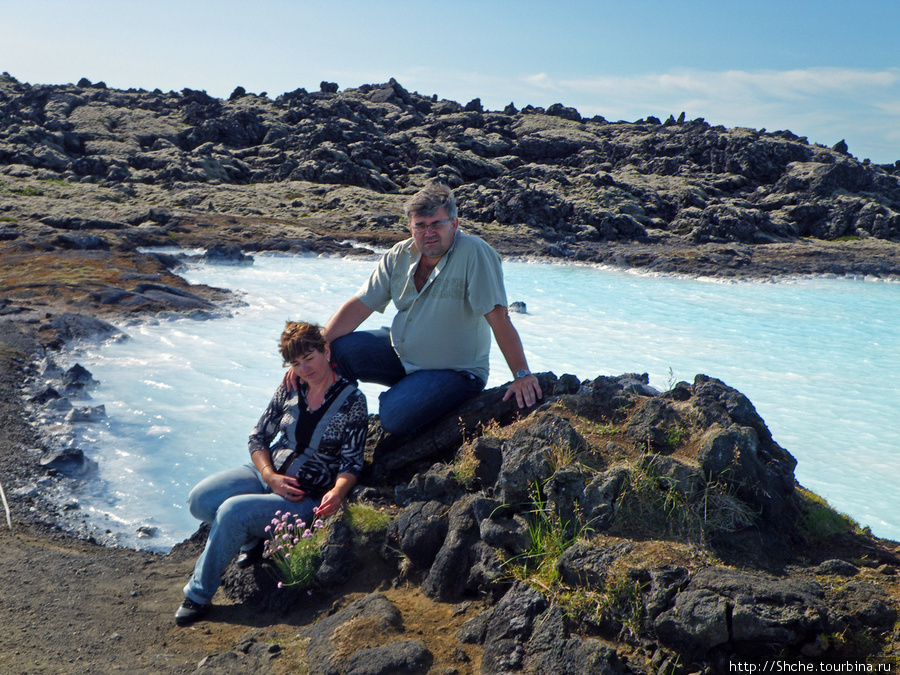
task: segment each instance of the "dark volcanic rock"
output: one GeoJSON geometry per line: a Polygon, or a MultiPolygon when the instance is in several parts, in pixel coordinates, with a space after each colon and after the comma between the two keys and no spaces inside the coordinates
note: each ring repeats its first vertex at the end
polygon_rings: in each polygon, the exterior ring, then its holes
{"type": "MultiPolygon", "coordinates": [[[[324,83],[321,92],[292,91],[273,99],[245,94],[239,87],[226,101],[187,88],[181,92],[122,91],[62,85],[28,85],[6,75],[0,77],[0,172],[113,186],[154,185],[164,186],[273,184],[288,181],[357,186],[375,195],[405,192],[436,176],[458,188],[463,218],[478,225],[512,227],[529,241],[525,252],[566,259],[666,266],[666,260],[616,259],[621,253],[602,243],[643,244],[668,240],[690,247],[712,244],[761,245],[812,237],[829,241],[850,236],[895,241],[900,235],[900,180],[895,166],[879,166],[854,158],[844,143],[824,148],[786,131],[769,132],[711,126],[702,120],[655,122],[655,118],[628,123],[585,118],[565,105],[488,112],[477,99],[465,105],[409,92],[395,81],[339,91],[334,83],[324,83]]],[[[41,222],[63,231],[52,244],[64,248],[103,249],[111,243],[101,232],[114,232],[143,221],[135,215],[121,221],[45,213],[41,222]]],[[[752,256],[727,256],[713,262],[720,272],[739,270],[752,256]]],[[[509,251],[522,252],[518,243],[502,235],[497,242],[509,251]]],[[[152,219],[159,226],[170,227],[167,221],[152,219]]]]}
{"type": "Polygon", "coordinates": [[[336,675],[343,673],[361,675],[391,675],[398,674],[414,675],[426,673],[433,660],[432,654],[421,641],[397,639],[402,633],[402,618],[400,612],[380,593],[374,593],[355,602],[338,612],[301,631],[301,635],[309,638],[307,653],[311,675],[336,675]],[[377,647],[359,649],[348,654],[342,644],[351,640],[355,632],[369,636],[380,636],[388,642],[377,647]],[[336,641],[335,636],[340,630],[341,639],[336,641]]]}
{"type": "Polygon", "coordinates": [[[827,626],[828,610],[824,602],[824,590],[816,584],[774,578],[764,575],[710,567],[698,573],[676,597],[673,608],[662,613],[654,621],[654,629],[663,641],[678,646],[680,652],[703,656],[718,646],[728,643],[738,649],[749,644],[799,648],[811,641],[827,626]]]}
{"type": "Polygon", "coordinates": [[[74,448],[67,449],[51,452],[40,460],[41,465],[69,476],[78,477],[83,477],[88,474],[93,473],[97,468],[97,463],[86,457],[81,449],[74,448]]]}

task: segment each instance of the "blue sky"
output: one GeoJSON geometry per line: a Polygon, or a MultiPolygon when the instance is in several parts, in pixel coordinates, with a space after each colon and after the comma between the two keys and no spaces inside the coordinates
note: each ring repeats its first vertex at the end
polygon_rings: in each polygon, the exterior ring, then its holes
{"type": "Polygon", "coordinates": [[[900,4],[897,0],[643,0],[494,0],[442,2],[395,0],[176,0],[6,0],[0,22],[0,68],[23,82],[49,84],[76,82],[83,77],[119,88],[201,89],[224,98],[240,85],[250,92],[277,95],[301,87],[316,91],[322,80],[337,82],[341,88],[398,80],[408,90],[466,103],[477,96],[488,109],[559,103],[577,108],[584,115],[631,121],[650,115],[702,117],[712,124],[788,130],[828,147],[845,138],[853,155],[883,164],[900,160],[900,4]]]}

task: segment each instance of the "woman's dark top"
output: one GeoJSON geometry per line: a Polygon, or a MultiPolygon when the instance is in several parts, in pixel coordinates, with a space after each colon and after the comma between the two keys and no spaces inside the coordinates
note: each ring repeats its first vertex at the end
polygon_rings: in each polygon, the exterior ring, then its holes
{"type": "Polygon", "coordinates": [[[301,392],[288,390],[284,383],[280,385],[249,438],[249,453],[264,449],[269,451],[276,471],[296,478],[301,488],[319,495],[333,487],[338,474],[347,473],[357,476],[362,469],[368,422],[367,404],[364,394],[343,378],[338,378],[326,393],[322,405],[312,412],[308,410],[305,400],[306,386],[301,386],[301,392]]]}

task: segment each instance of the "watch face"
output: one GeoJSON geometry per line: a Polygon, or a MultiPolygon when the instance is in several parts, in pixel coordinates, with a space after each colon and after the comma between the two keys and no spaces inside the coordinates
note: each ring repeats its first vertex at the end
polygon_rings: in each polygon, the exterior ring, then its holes
{"type": "Polygon", "coordinates": [[[516,372],[515,377],[517,379],[524,377],[532,373],[529,372],[531,371],[525,370],[520,370],[516,372]]]}

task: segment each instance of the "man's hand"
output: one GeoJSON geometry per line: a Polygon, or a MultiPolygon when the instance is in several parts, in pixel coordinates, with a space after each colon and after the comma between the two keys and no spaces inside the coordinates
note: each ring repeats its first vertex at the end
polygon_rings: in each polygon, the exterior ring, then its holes
{"type": "Polygon", "coordinates": [[[289,392],[299,391],[300,379],[294,372],[293,368],[289,368],[284,377],[282,383],[289,392]]]}
{"type": "Polygon", "coordinates": [[[515,396],[519,408],[530,407],[534,405],[536,401],[543,397],[542,391],[537,377],[533,374],[516,379],[512,382],[504,396],[502,401],[506,401],[515,396]]]}

